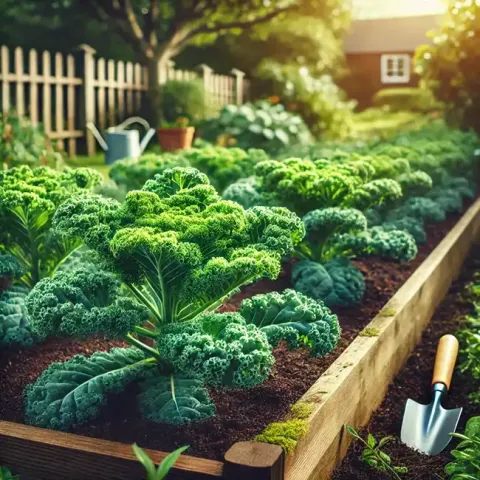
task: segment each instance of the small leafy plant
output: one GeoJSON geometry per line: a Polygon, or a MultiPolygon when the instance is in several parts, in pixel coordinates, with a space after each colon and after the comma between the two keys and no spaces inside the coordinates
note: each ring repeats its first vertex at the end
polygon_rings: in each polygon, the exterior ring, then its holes
{"type": "Polygon", "coordinates": [[[161,480],[165,479],[172,468],[182,453],[190,447],[186,446],[182,447],[169,454],[157,467],[153,461],[143,449],[142,449],[135,444],[132,447],[135,454],[140,463],[144,466],[147,474],[146,480],[161,480]]]}
{"type": "Polygon", "coordinates": [[[452,436],[461,440],[461,441],[451,453],[455,460],[446,465],[445,472],[452,480],[477,480],[480,476],[480,417],[476,416],[469,419],[466,426],[464,434],[455,433],[451,433],[452,436]]]}
{"type": "Polygon", "coordinates": [[[20,480],[20,476],[16,475],[13,475],[10,470],[6,467],[0,467],[0,480],[20,480]]]}
{"type": "Polygon", "coordinates": [[[391,457],[381,449],[394,438],[390,436],[384,437],[377,442],[372,434],[368,433],[366,442],[353,427],[347,425],[346,428],[349,434],[357,440],[361,442],[365,447],[361,453],[360,460],[370,467],[374,469],[387,474],[393,478],[399,480],[402,478],[398,475],[408,473],[408,467],[400,467],[393,465],[391,457]]]}

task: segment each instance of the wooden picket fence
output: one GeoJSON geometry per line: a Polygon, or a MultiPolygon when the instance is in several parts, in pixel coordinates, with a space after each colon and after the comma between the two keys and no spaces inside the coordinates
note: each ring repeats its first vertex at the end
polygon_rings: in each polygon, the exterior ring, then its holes
{"type": "MultiPolygon", "coordinates": [[[[20,46],[12,51],[5,46],[0,46],[0,83],[1,87],[0,110],[4,114],[14,110],[20,118],[29,117],[34,125],[41,123],[48,137],[57,144],[59,150],[68,152],[69,156],[75,156],[77,151],[77,141],[86,139],[86,149],[89,156],[97,151],[94,136],[84,126],[89,122],[94,122],[101,131],[116,125],[132,115],[138,114],[148,85],[146,69],[137,63],[108,60],[96,57],[94,49],[83,43],[80,55],[44,52],[40,54],[34,49],[29,49],[28,56],[20,46]],[[83,70],[83,76],[77,76],[76,70],[83,70]]],[[[200,65],[196,71],[177,70],[173,61],[159,67],[160,85],[169,80],[187,81],[197,78],[203,79],[204,85],[217,108],[232,103],[243,104],[245,79],[243,72],[233,69],[230,75],[219,75],[206,65],[200,65]]]]}

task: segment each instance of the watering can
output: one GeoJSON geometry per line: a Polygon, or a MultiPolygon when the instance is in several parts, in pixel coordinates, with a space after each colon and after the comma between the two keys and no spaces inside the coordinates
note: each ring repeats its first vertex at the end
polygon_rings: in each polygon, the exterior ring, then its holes
{"type": "Polygon", "coordinates": [[[140,156],[155,133],[155,129],[151,128],[146,120],[139,117],[131,117],[118,126],[108,128],[104,139],[94,124],[89,121],[86,126],[93,134],[105,152],[105,164],[111,164],[120,159],[131,158],[137,158],[140,156]],[[125,130],[125,128],[134,123],[139,123],[144,126],[147,132],[142,140],[139,139],[139,132],[136,130],[125,130]]]}

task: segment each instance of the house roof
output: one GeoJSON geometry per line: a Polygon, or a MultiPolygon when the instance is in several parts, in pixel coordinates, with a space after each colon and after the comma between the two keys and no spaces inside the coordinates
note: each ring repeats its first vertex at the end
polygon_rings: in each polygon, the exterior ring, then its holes
{"type": "Polygon", "coordinates": [[[426,34],[429,30],[435,29],[441,16],[437,15],[424,15],[417,16],[376,19],[360,20],[354,21],[345,39],[344,48],[345,53],[350,54],[373,53],[387,53],[391,52],[400,53],[407,53],[414,52],[417,46],[430,42],[426,34]]]}
{"type": "Polygon", "coordinates": [[[352,14],[354,20],[377,19],[383,18],[406,17],[414,16],[437,15],[444,13],[447,8],[443,0],[352,0],[352,14]]]}

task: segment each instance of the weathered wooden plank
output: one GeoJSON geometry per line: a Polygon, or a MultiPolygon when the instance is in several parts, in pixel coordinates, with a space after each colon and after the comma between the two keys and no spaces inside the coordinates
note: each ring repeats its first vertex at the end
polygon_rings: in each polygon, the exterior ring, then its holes
{"type": "Polygon", "coordinates": [[[0,74],[2,78],[2,113],[8,113],[10,108],[10,89],[9,76],[10,72],[9,59],[9,49],[5,46],[0,47],[0,74]]]}
{"type": "MultiPolygon", "coordinates": [[[[58,82],[56,82],[55,89],[55,131],[61,134],[64,130],[64,98],[63,86],[58,82]]],[[[55,58],[55,80],[59,80],[64,78],[63,61],[63,55],[59,53],[56,53],[55,58]]],[[[61,151],[64,151],[64,140],[60,137],[57,142],[58,149],[61,151]]]]}
{"type": "Polygon", "coordinates": [[[43,91],[43,99],[42,112],[44,131],[48,136],[52,130],[51,125],[52,106],[51,99],[51,85],[53,82],[51,76],[51,57],[49,51],[44,51],[42,55],[42,62],[43,84],[44,82],[43,91]]]}
{"type": "MultiPolygon", "coordinates": [[[[131,446],[112,442],[6,422],[0,421],[0,464],[9,467],[21,476],[22,480],[51,480],[55,478],[67,478],[71,480],[93,479],[98,480],[140,480],[145,478],[145,472],[133,453],[131,446]]],[[[221,462],[182,455],[177,462],[169,477],[173,479],[210,479],[221,478],[223,473],[223,463],[221,462]]],[[[161,462],[167,454],[147,449],[146,451],[156,463],[161,462]]]]}
{"type": "Polygon", "coordinates": [[[345,453],[351,440],[344,432],[344,425],[349,424],[358,427],[366,425],[372,414],[382,401],[390,383],[420,339],[422,332],[458,274],[471,246],[480,236],[480,199],[468,211],[444,239],[386,305],[383,311],[391,315],[377,315],[367,327],[379,330],[379,335],[375,337],[357,337],[342,354],[305,394],[301,400],[317,403],[309,422],[309,432],[299,443],[294,455],[287,459],[286,480],[326,480],[345,453]]]}
{"type": "Polygon", "coordinates": [[[105,73],[106,64],[104,58],[99,58],[97,61],[97,78],[98,82],[97,91],[97,112],[98,124],[101,131],[105,130],[107,121],[106,106],[106,102],[105,79],[105,73]]]}
{"type": "Polygon", "coordinates": [[[22,78],[24,74],[24,64],[23,49],[20,47],[15,48],[14,59],[16,81],[16,101],[15,108],[17,115],[18,113],[19,118],[23,118],[25,115],[25,87],[22,78]]]}

